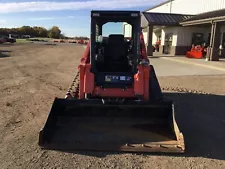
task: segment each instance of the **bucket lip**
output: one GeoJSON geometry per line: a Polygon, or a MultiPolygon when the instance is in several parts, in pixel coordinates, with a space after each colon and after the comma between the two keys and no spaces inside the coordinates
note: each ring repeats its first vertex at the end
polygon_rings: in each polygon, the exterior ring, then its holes
{"type": "Polygon", "coordinates": [[[54,142],[55,143],[47,142],[49,143],[40,144],[39,147],[43,149],[48,150],[65,151],[63,152],[70,151],[92,151],[117,152],[126,152],[130,153],[134,152],[151,153],[185,153],[185,149],[183,145],[180,145],[178,141],[177,140],[177,144],[170,145],[164,144],[155,144],[147,145],[143,144],[137,145],[128,144],[122,145],[111,145],[109,144],[108,146],[104,145],[88,144],[82,144],[84,145],[77,143],[78,144],[73,143],[73,144],[58,143],[54,142]]]}

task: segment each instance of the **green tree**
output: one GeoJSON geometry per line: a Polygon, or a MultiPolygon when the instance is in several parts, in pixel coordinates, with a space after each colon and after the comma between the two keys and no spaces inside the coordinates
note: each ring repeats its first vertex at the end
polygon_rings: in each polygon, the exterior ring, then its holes
{"type": "Polygon", "coordinates": [[[34,32],[34,36],[39,37],[47,37],[48,36],[48,32],[47,29],[46,29],[43,27],[39,27],[35,26],[34,28],[33,26],[34,32]]]}
{"type": "Polygon", "coordinates": [[[34,33],[34,29],[32,27],[28,26],[24,26],[19,29],[20,33],[20,34],[27,35],[33,35],[34,33]]]}
{"type": "Polygon", "coordinates": [[[48,33],[47,29],[46,29],[42,27],[40,27],[39,32],[38,32],[40,37],[48,37],[48,33]]]}
{"type": "Polygon", "coordinates": [[[60,38],[61,32],[62,31],[58,28],[60,27],[54,26],[49,30],[49,34],[48,34],[50,38],[58,38],[56,39],[60,38]]]}

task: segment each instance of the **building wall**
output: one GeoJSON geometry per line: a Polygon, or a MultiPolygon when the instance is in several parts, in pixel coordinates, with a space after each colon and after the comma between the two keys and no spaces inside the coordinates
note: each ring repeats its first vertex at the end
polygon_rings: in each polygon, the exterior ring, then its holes
{"type": "Polygon", "coordinates": [[[148,32],[143,32],[143,35],[145,44],[147,44],[147,40],[148,32]]]}
{"type": "MultiPolygon", "coordinates": [[[[209,34],[210,32],[211,34],[211,27],[179,27],[178,29],[178,33],[177,46],[191,46],[192,41],[192,37],[193,33],[203,33],[204,35],[204,40],[207,41],[209,34]]],[[[225,33],[225,26],[222,26],[220,31],[221,33],[221,45],[222,43],[222,34],[225,33]]]]}
{"type": "MultiPolygon", "coordinates": [[[[225,0],[214,0],[216,1],[210,0],[175,0],[171,3],[169,2],[159,7],[146,11],[148,12],[169,13],[190,14],[196,15],[197,14],[225,8],[225,0]]],[[[207,40],[208,36],[208,35],[211,31],[211,27],[207,28],[185,27],[167,27],[161,30],[161,43],[162,47],[164,45],[165,37],[166,33],[173,33],[173,39],[172,46],[180,46],[184,48],[188,48],[191,44],[192,36],[193,33],[204,33],[205,40],[207,40]]],[[[132,35],[128,32],[131,32],[131,26],[126,25],[124,29],[124,35],[128,37],[132,35]]],[[[158,33],[153,31],[153,35],[152,44],[155,44],[157,40],[158,33]]],[[[143,32],[144,36],[145,43],[147,43],[147,32],[143,32]]],[[[221,32],[225,34],[225,26],[221,28],[221,32]]],[[[222,41],[222,35],[221,37],[221,43],[222,41]]]]}
{"type": "Polygon", "coordinates": [[[225,25],[221,27],[221,32],[225,33],[225,25]]]}
{"type": "Polygon", "coordinates": [[[155,44],[157,40],[157,32],[153,32],[152,39],[152,44],[155,44]]]}
{"type": "Polygon", "coordinates": [[[172,37],[172,46],[176,46],[177,42],[177,38],[178,30],[179,27],[167,27],[162,30],[162,31],[164,35],[162,39],[162,41],[161,45],[164,45],[165,41],[165,38],[166,34],[173,34],[172,37]]]}
{"type": "Polygon", "coordinates": [[[165,43],[165,38],[167,34],[172,34],[172,43],[170,43],[171,47],[170,52],[170,54],[175,55],[183,55],[189,50],[190,50],[192,43],[192,34],[195,33],[204,33],[204,40],[207,41],[208,36],[210,32],[210,27],[207,28],[203,27],[166,27],[161,30],[161,47],[160,51],[161,53],[165,52],[165,48],[166,48],[168,44],[165,43]]]}
{"type": "Polygon", "coordinates": [[[161,45],[159,51],[161,53],[166,53],[164,52],[168,51],[168,44],[170,47],[169,51],[170,51],[169,53],[173,55],[177,54],[176,53],[175,49],[176,51],[176,49],[178,37],[178,28],[180,27],[166,27],[162,29],[161,34],[161,45]],[[165,39],[166,41],[166,36],[168,36],[169,34],[171,38],[172,36],[172,43],[170,42],[168,43],[170,44],[166,43],[165,39]]]}
{"type": "Polygon", "coordinates": [[[165,35],[168,33],[173,33],[173,45],[175,45],[177,40],[176,27],[166,27],[166,28],[158,30],[154,32],[153,31],[153,35],[152,44],[155,44],[157,40],[157,37],[160,36],[161,36],[161,45],[164,45],[165,39],[165,35]]]}
{"type": "Polygon", "coordinates": [[[156,29],[158,30],[153,30],[152,44],[156,44],[157,40],[158,42],[158,37],[161,36],[161,29],[156,29]]]}
{"type": "MultiPolygon", "coordinates": [[[[216,1],[210,0],[174,0],[156,8],[148,11],[148,12],[169,13],[190,14],[196,15],[202,13],[221,9],[225,8],[225,0],[214,0],[216,1]]],[[[168,33],[173,33],[173,40],[171,49],[171,53],[174,54],[183,55],[187,51],[188,51],[191,45],[192,41],[192,34],[195,33],[204,33],[204,37],[206,42],[211,31],[211,27],[206,28],[204,27],[175,27],[177,28],[171,27],[167,27],[162,30],[161,37],[162,35],[161,44],[161,51],[165,50],[164,49],[165,41],[165,34],[168,33]]],[[[221,28],[221,45],[222,43],[222,36],[225,31],[225,26],[221,28]]]]}
{"type": "Polygon", "coordinates": [[[175,45],[180,46],[191,46],[192,44],[192,37],[193,33],[203,33],[204,35],[204,40],[207,41],[208,35],[211,31],[211,29],[209,26],[208,28],[202,27],[179,27],[178,30],[178,35],[177,44],[175,45]]]}
{"type": "MultiPolygon", "coordinates": [[[[164,13],[170,13],[170,7],[171,3],[169,3],[171,2],[167,3],[158,7],[147,11],[148,12],[164,13]]],[[[173,1],[172,3],[174,3],[173,1]]]]}
{"type": "MultiPolygon", "coordinates": [[[[162,31],[157,30],[156,32],[153,32],[153,35],[152,44],[155,44],[157,37],[161,32],[161,44],[162,48],[165,46],[165,38],[166,34],[172,33],[173,34],[172,39],[172,54],[180,55],[184,55],[186,52],[186,51],[190,50],[192,43],[192,37],[193,33],[203,33],[204,35],[204,40],[207,42],[209,34],[210,32],[211,34],[211,28],[210,26],[208,27],[166,27],[162,29],[160,30],[162,31]]],[[[223,36],[223,33],[225,33],[225,24],[222,28],[221,26],[221,44],[223,44],[222,40],[223,36]]],[[[144,32],[144,37],[146,44],[147,42],[147,32],[144,32]]],[[[161,54],[163,50],[163,49],[161,49],[161,54]]]]}
{"type": "MultiPolygon", "coordinates": [[[[225,48],[225,26],[221,27],[221,37],[220,44],[224,46],[222,47],[225,48]]],[[[223,52],[225,53],[225,51],[223,52]]],[[[225,55],[225,54],[224,54],[224,55],[225,55]]]]}
{"type": "MultiPolygon", "coordinates": [[[[207,39],[210,32],[211,34],[211,27],[167,27],[163,29],[162,28],[161,34],[162,38],[161,45],[164,45],[165,38],[165,34],[168,33],[173,33],[173,41],[172,46],[191,46],[192,44],[192,37],[193,33],[203,33],[204,35],[204,40],[207,41],[207,39]]],[[[221,33],[225,33],[225,26],[224,26],[222,27],[221,28],[221,33]]],[[[221,38],[222,40],[222,37],[221,38]]]]}
{"type": "Polygon", "coordinates": [[[161,6],[147,11],[147,12],[151,12],[168,13],[172,13],[187,14],[191,14],[195,15],[201,13],[217,10],[225,8],[225,0],[186,0],[175,0],[171,2],[169,2],[161,6]],[[171,12],[170,10],[171,8],[171,12]]]}

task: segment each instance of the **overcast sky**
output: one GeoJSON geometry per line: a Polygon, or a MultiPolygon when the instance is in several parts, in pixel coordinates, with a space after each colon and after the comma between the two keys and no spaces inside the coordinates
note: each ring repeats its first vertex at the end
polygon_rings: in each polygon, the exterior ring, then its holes
{"type": "MultiPolygon", "coordinates": [[[[89,36],[90,28],[90,11],[93,10],[138,10],[142,11],[153,6],[165,1],[167,0],[0,0],[0,27],[19,27],[24,25],[31,26],[42,26],[48,28],[54,25],[59,26],[63,33],[64,33],[68,36],[89,36]]],[[[105,28],[105,32],[115,32],[122,31],[122,28],[118,26],[114,26],[105,28]]]]}

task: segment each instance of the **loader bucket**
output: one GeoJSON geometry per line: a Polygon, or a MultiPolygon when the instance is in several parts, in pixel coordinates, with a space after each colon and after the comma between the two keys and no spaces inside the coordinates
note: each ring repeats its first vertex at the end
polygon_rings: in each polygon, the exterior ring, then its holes
{"type": "Polygon", "coordinates": [[[62,99],[56,98],[54,102],[46,123],[44,127],[40,132],[39,137],[39,144],[42,148],[47,149],[63,151],[114,151],[137,152],[151,152],[174,153],[183,153],[185,148],[184,143],[183,136],[180,132],[174,117],[174,107],[172,101],[166,101],[155,103],[141,103],[137,101],[129,101],[120,104],[110,103],[112,104],[104,103],[101,99],[97,100],[92,100],[62,99]]]}

